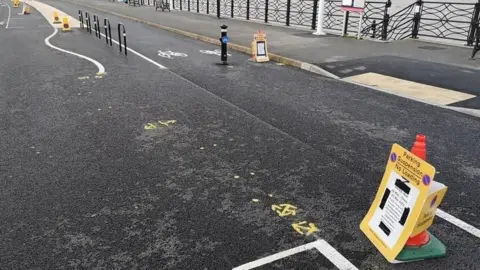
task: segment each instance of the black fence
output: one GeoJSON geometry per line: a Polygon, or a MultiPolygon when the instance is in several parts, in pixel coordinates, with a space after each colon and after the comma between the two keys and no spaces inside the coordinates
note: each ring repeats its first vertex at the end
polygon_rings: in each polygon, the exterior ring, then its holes
{"type": "Polygon", "coordinates": [[[287,26],[294,25],[306,26],[315,29],[317,16],[318,0],[172,0],[172,5],[173,9],[181,10],[212,15],[219,17],[241,18],[248,20],[256,20],[268,23],[280,23],[287,26]]]}
{"type": "Polygon", "coordinates": [[[408,38],[417,38],[424,37],[428,38],[449,40],[465,42],[469,46],[473,45],[479,17],[480,3],[457,3],[435,2],[423,1],[419,0],[390,16],[388,23],[388,28],[386,40],[396,40],[408,38]]]}
{"type": "MultiPolygon", "coordinates": [[[[364,13],[362,19],[358,13],[346,12],[346,24],[344,25],[344,13],[341,9],[341,0],[325,0],[324,15],[324,29],[350,34],[357,34],[359,26],[361,36],[384,40],[398,40],[408,38],[417,38],[421,37],[452,40],[464,42],[468,45],[473,45],[479,19],[480,3],[470,3],[436,2],[418,0],[392,15],[388,14],[391,6],[391,0],[383,1],[366,1],[364,13]]],[[[211,15],[218,17],[236,18],[261,21],[267,23],[279,23],[287,26],[294,25],[315,29],[317,24],[318,0],[170,0],[173,9],[211,15]]],[[[149,5],[150,1],[140,0],[130,0],[129,5],[149,5]]],[[[150,2],[154,4],[154,0],[150,2]]]]}

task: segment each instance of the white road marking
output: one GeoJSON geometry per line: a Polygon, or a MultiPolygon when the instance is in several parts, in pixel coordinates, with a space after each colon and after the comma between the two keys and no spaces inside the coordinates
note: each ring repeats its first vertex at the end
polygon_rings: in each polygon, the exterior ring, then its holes
{"type": "Polygon", "coordinates": [[[9,27],[9,29],[22,29],[26,27],[22,26],[15,26],[17,27],[13,26],[15,27],[9,27]]]}
{"type": "Polygon", "coordinates": [[[98,68],[98,73],[105,73],[105,69],[103,65],[97,61],[93,59],[83,55],[66,50],[62,49],[52,45],[49,40],[55,35],[58,33],[58,28],[54,28],[54,32],[49,36],[45,39],[45,44],[50,47],[52,48],[68,54],[74,55],[78,57],[82,58],[91,62],[97,66],[98,68]]]}
{"type": "Polygon", "coordinates": [[[7,4],[6,4],[8,8],[8,16],[6,26],[5,28],[8,29],[9,27],[10,20],[11,16],[11,9],[9,5],[7,4]]]}
{"type": "MultiPolygon", "coordinates": [[[[216,50],[200,50],[200,52],[206,54],[210,55],[214,55],[221,56],[221,51],[218,49],[214,49],[216,50]]],[[[231,56],[231,54],[227,53],[227,56],[231,56]]]]}
{"type": "Polygon", "coordinates": [[[255,268],[272,262],[301,252],[315,248],[321,253],[337,267],[341,270],[359,270],[323,239],[321,239],[316,241],[281,252],[268,256],[246,264],[233,268],[233,270],[247,270],[255,268]]]}
{"type": "Polygon", "coordinates": [[[171,56],[180,57],[187,57],[188,55],[184,53],[183,53],[168,51],[162,52],[164,51],[159,50],[158,52],[158,56],[165,58],[172,59],[173,57],[171,56]]]}
{"type": "Polygon", "coordinates": [[[447,213],[440,209],[437,209],[436,215],[441,218],[455,225],[460,228],[477,237],[480,238],[480,230],[469,224],[447,213]]]}
{"type": "MultiPolygon", "coordinates": [[[[128,51],[129,51],[133,53],[147,61],[160,68],[161,69],[168,69],[168,68],[162,65],[138,52],[128,47],[127,46],[128,51]]],[[[119,44],[116,40],[112,38],[112,42],[118,45],[119,44]]],[[[100,33],[100,35],[101,35],[106,38],[106,37],[104,34],[100,33]]],[[[122,44],[122,47],[125,48],[124,44],[122,44]]],[[[86,27],[85,23],[84,26],[86,27]]]]}

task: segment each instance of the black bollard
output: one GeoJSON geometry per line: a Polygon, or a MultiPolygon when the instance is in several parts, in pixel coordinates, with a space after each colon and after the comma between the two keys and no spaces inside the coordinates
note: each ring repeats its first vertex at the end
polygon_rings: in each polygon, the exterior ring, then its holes
{"type": "Polygon", "coordinates": [[[227,45],[228,41],[227,30],[228,26],[226,25],[221,25],[221,39],[220,37],[221,45],[221,60],[222,64],[227,65],[227,45]]]}

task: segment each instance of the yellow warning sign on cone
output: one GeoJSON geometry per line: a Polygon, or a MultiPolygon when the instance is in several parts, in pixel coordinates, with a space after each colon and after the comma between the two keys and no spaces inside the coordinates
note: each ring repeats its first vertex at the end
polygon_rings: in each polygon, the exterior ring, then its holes
{"type": "Polygon", "coordinates": [[[53,23],[56,24],[60,24],[61,22],[59,18],[58,13],[56,10],[53,14],[53,23]]]}
{"type": "Polygon", "coordinates": [[[71,31],[71,29],[70,25],[68,21],[68,17],[63,17],[62,22],[62,32],[66,32],[71,31]]]}
{"type": "Polygon", "coordinates": [[[18,8],[19,6],[19,0],[14,0],[13,5],[14,8],[18,8]]]}
{"type": "Polygon", "coordinates": [[[394,144],[389,157],[383,178],[374,200],[367,214],[361,223],[360,229],[388,261],[394,263],[440,257],[445,255],[445,246],[437,239],[430,235],[430,242],[423,249],[419,247],[409,248],[406,244],[409,237],[424,231],[432,224],[435,213],[447,190],[446,186],[433,180],[435,173],[435,168],[416,154],[405,149],[397,144],[394,144]]]}

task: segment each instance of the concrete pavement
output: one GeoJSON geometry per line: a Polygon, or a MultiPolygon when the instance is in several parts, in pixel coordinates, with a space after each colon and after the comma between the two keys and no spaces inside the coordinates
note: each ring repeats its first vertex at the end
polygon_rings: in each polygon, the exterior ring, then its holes
{"type": "MultiPolygon", "coordinates": [[[[478,148],[474,143],[480,123],[478,119],[447,110],[304,72],[272,63],[263,65],[249,62],[246,55],[231,52],[231,67],[217,66],[219,56],[212,54],[217,47],[171,34],[145,25],[121,19],[115,16],[83,9],[102,18],[108,17],[114,27],[120,20],[126,25],[129,47],[169,68],[165,71],[132,54],[125,56],[95,37],[79,30],[52,38],[53,45],[94,58],[105,66],[107,75],[95,79],[95,66],[87,61],[67,56],[39,45],[52,29],[41,32],[14,32],[0,41],[2,57],[9,63],[1,67],[6,80],[2,80],[2,119],[6,128],[2,129],[2,177],[5,186],[0,192],[3,206],[0,240],[8,245],[2,246],[1,254],[6,254],[7,266],[50,268],[77,267],[189,269],[193,265],[200,269],[228,269],[315,240],[313,236],[305,237],[292,230],[292,224],[303,220],[311,222],[319,229],[314,235],[324,239],[359,269],[401,269],[446,268],[475,269],[478,264],[477,252],[480,240],[448,222],[437,219],[431,231],[448,245],[448,258],[396,266],[388,265],[359,231],[358,225],[374,195],[391,143],[398,142],[408,148],[417,132],[426,133],[429,159],[440,172],[436,179],[450,187],[442,209],[479,228],[480,222],[475,212],[478,201],[478,148]],[[270,207],[287,202],[297,207],[296,217],[279,217],[270,207]]],[[[267,269],[335,269],[332,263],[321,254],[312,250],[266,265],[267,269]]],[[[52,1],[45,2],[73,16],[78,13],[79,6],[52,1]]]]}

